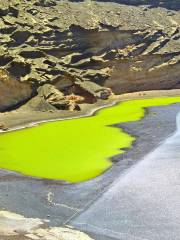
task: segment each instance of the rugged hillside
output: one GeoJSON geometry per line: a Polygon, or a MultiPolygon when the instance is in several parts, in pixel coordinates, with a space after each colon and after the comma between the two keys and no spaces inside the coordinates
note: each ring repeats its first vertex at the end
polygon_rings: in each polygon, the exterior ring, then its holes
{"type": "Polygon", "coordinates": [[[111,94],[111,90],[116,94],[127,92],[146,90],[180,88],[180,14],[178,1],[152,1],[148,1],[149,5],[144,5],[147,1],[120,0],[116,3],[110,2],[73,2],[53,0],[11,0],[7,2],[0,1],[0,72],[0,110],[5,111],[24,104],[29,100],[27,105],[36,110],[74,109],[79,110],[82,102],[94,103],[98,98],[107,99],[111,94]]]}

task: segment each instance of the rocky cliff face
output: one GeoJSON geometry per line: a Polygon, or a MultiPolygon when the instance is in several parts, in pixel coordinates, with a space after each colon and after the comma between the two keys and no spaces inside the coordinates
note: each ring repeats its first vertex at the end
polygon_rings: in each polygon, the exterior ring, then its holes
{"type": "Polygon", "coordinates": [[[147,1],[120,0],[116,3],[110,2],[73,2],[53,0],[11,0],[7,2],[0,1],[0,70],[9,78],[5,82],[0,75],[0,111],[26,103],[29,99],[28,104],[35,109],[72,109],[80,110],[80,103],[84,102],[93,103],[99,98],[106,99],[112,94],[111,90],[116,94],[127,92],[146,90],[180,88],[180,14],[178,1],[148,1],[149,5],[145,5],[147,1]]]}

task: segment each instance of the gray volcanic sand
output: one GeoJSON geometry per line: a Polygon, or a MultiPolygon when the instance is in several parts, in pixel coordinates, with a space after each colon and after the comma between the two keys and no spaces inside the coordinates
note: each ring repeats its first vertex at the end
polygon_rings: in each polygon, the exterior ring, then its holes
{"type": "MultiPolygon", "coordinates": [[[[176,131],[152,151],[148,154],[139,162],[119,176],[104,194],[91,205],[85,212],[73,219],[72,224],[84,231],[89,231],[107,236],[113,237],[120,240],[139,240],[146,239],[157,240],[162,239],[166,240],[173,239],[179,240],[180,231],[179,227],[180,219],[180,207],[179,200],[180,190],[179,183],[180,177],[179,173],[180,165],[180,111],[177,116],[177,124],[176,131]]],[[[154,126],[155,129],[160,126],[154,126]]]]}
{"type": "MultiPolygon", "coordinates": [[[[180,104],[174,104],[174,105],[162,107],[155,107],[148,109],[147,114],[141,121],[128,123],[119,125],[117,123],[116,127],[122,127],[133,135],[137,136],[137,139],[132,149],[131,149],[124,154],[112,157],[112,160],[118,162],[105,172],[105,173],[98,177],[89,181],[76,184],[68,184],[64,185],[57,181],[37,180],[26,177],[22,177],[1,171],[0,184],[0,209],[6,210],[18,213],[28,217],[47,219],[50,220],[49,225],[54,226],[68,224],[70,220],[77,216],[90,206],[96,199],[100,197],[103,192],[107,190],[109,186],[118,176],[152,150],[156,147],[171,134],[175,131],[176,125],[176,116],[180,109],[180,104]]],[[[100,240],[101,239],[98,235],[96,239],[100,240]]]]}

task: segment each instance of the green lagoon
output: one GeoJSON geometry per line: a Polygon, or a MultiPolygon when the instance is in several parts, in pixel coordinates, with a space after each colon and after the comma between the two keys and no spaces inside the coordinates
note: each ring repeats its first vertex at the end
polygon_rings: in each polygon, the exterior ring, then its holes
{"type": "Polygon", "coordinates": [[[166,97],[141,100],[133,100],[122,102],[114,106],[102,109],[93,116],[89,117],[83,117],[78,119],[66,120],[41,124],[38,126],[0,134],[0,168],[10,170],[34,177],[59,180],[64,180],[73,183],[88,180],[97,176],[109,168],[112,164],[110,158],[115,155],[123,153],[122,149],[131,147],[135,138],[126,133],[121,129],[112,126],[112,125],[132,121],[137,121],[141,119],[145,113],[144,109],[148,107],[173,104],[174,103],[180,102],[180,97],[166,97]]]}

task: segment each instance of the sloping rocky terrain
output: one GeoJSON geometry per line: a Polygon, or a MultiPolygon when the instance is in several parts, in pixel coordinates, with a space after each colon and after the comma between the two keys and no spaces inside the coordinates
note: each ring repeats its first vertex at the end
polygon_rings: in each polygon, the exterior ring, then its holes
{"type": "Polygon", "coordinates": [[[83,2],[51,0],[14,0],[4,1],[0,0],[0,7],[0,111],[6,111],[25,105],[34,110],[54,110],[58,109],[81,110],[81,103],[93,103],[100,99],[107,99],[112,93],[117,94],[138,91],[160,89],[175,89],[180,87],[180,5],[179,1],[162,1],[120,0],[116,2],[99,2],[87,1],[83,2]]]}

